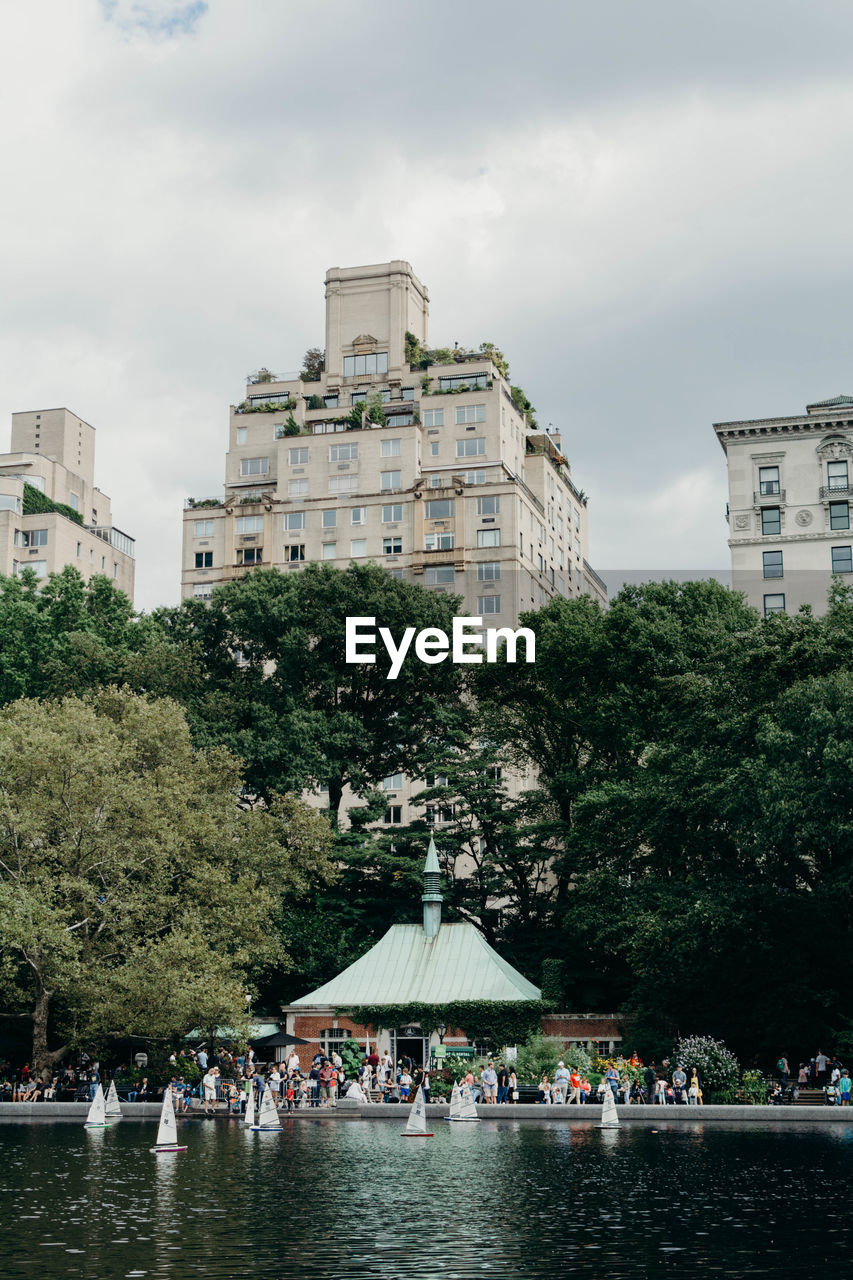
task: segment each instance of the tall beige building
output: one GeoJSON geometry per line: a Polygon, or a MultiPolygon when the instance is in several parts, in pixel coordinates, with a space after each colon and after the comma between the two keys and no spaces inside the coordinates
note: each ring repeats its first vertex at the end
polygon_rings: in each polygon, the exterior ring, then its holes
{"type": "Polygon", "coordinates": [[[105,575],[132,599],[134,589],[135,541],[113,525],[110,499],[94,484],[95,429],[65,407],[47,410],[13,413],[10,452],[0,455],[0,575],[13,576],[30,567],[40,579],[70,564],[77,568],[87,582],[94,575],[105,575]]]}
{"type": "Polygon", "coordinates": [[[727,459],[729,487],[728,516],[733,588],[745,592],[748,602],[766,614],[782,611],[793,613],[803,604],[810,604],[817,614],[826,612],[828,591],[835,575],[843,582],[853,583],[853,546],[850,511],[853,494],[853,397],[843,395],[808,405],[804,414],[788,417],[719,423],[713,426],[727,459]]]}
{"type": "Polygon", "coordinates": [[[512,398],[510,385],[488,353],[455,351],[426,366],[411,338],[423,349],[427,344],[428,292],[405,261],[327,271],[325,368],[317,381],[271,377],[265,371],[247,386],[245,401],[231,408],[224,498],[192,502],[184,514],[183,595],[208,598],[214,587],[263,564],[290,571],[314,560],[343,568],[355,560],[375,561],[397,576],[463,595],[465,612],[501,624],[516,623],[520,612],[542,606],[555,594],[570,596],[588,592],[605,601],[606,588],[588,564],[588,511],[586,499],[574,485],[558,432],[533,431],[512,398]]]}

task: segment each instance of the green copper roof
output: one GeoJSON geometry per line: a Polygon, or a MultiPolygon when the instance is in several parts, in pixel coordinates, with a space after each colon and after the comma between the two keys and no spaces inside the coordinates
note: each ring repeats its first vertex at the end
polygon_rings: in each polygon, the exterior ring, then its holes
{"type": "Polygon", "coordinates": [[[433,836],[431,834],[428,849],[426,862],[424,868],[424,873],[431,873],[440,874],[440,866],[438,861],[436,848],[433,836]]]}
{"type": "Polygon", "coordinates": [[[845,405],[853,405],[853,397],[843,394],[829,399],[807,405],[807,411],[816,408],[829,407],[845,405]]]}
{"type": "Polygon", "coordinates": [[[419,1003],[439,1004],[452,1001],[483,1000],[502,1001],[539,1000],[541,992],[493,950],[471,923],[442,924],[434,938],[427,938],[422,927],[414,924],[393,926],[371,950],[333,979],[316,990],[292,1002],[294,1006],[327,1006],[340,1008],[363,1005],[419,1003]]]}

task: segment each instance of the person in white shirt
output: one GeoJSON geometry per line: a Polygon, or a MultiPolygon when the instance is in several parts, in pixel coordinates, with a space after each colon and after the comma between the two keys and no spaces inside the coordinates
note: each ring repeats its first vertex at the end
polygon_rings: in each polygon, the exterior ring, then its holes
{"type": "Polygon", "coordinates": [[[216,1077],[213,1071],[207,1071],[202,1080],[202,1086],[205,1115],[215,1114],[216,1094],[216,1077]]]}
{"type": "Polygon", "coordinates": [[[277,1065],[275,1065],[267,1078],[273,1103],[278,1110],[280,1100],[281,1078],[281,1074],[277,1065]]]}
{"type": "Polygon", "coordinates": [[[291,1052],[286,1065],[288,1073],[295,1071],[299,1072],[300,1066],[300,1060],[298,1055],[295,1050],[291,1052]]]}

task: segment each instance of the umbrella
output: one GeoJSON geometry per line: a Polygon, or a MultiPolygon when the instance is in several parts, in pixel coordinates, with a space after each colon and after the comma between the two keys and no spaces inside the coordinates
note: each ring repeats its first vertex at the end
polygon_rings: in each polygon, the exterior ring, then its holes
{"type": "Polygon", "coordinates": [[[293,1045],[304,1045],[309,1043],[309,1041],[281,1031],[272,1035],[258,1039],[252,1041],[253,1048],[272,1048],[283,1047],[293,1045]]]}

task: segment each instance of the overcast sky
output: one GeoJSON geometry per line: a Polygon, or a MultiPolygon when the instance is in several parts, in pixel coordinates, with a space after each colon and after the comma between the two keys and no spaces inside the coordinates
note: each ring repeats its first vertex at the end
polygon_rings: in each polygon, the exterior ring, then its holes
{"type": "Polygon", "coordinates": [[[406,258],[430,289],[433,344],[496,342],[546,424],[561,427],[575,482],[590,495],[591,561],[603,569],[726,568],[725,463],[711,422],[801,412],[807,402],[853,391],[850,326],[853,105],[853,10],[846,0],[656,0],[627,2],[419,0],[212,0],[208,5],[155,0],[49,0],[28,4],[2,5],[0,148],[5,192],[0,208],[0,450],[7,448],[11,411],[66,405],[97,427],[97,483],[113,497],[114,523],[137,538],[137,604],[145,609],[178,600],[182,501],[222,491],[229,404],[242,398],[245,373],[260,366],[294,371],[308,345],[322,346],[325,268],[406,258]]]}

